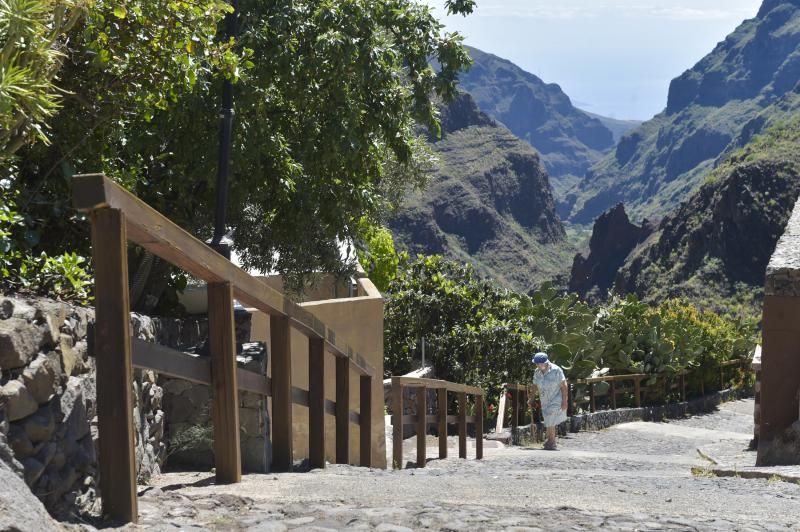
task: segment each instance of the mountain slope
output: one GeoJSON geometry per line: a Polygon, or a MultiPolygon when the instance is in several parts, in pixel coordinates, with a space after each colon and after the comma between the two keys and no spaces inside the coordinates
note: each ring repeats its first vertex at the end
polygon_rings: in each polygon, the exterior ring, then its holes
{"type": "Polygon", "coordinates": [[[759,125],[751,121],[794,87],[800,78],[800,0],[766,0],[755,18],[746,21],[696,65],[671,83],[666,110],[623,137],[614,151],[592,167],[583,180],[567,197],[567,201],[574,204],[571,210],[571,220],[576,223],[589,223],[601,213],[617,203],[623,202],[634,219],[663,216],[696,190],[723,153],[730,150],[747,125],[751,128],[750,134],[758,131],[759,125]]]}
{"type": "Polygon", "coordinates": [[[460,80],[461,88],[469,93],[483,112],[502,123],[519,138],[526,141],[538,151],[551,178],[551,182],[557,195],[578,181],[592,164],[613,148],[615,142],[613,133],[601,121],[574,107],[569,98],[557,84],[547,84],[533,74],[528,73],[509,61],[473,48],[468,48],[475,63],[468,72],[462,74],[460,80]]]}
{"type": "MultiPolygon", "coordinates": [[[[757,311],[763,291],[766,266],[800,193],[800,116],[790,117],[787,113],[785,120],[775,119],[763,135],[756,136],[743,148],[735,151],[711,174],[704,185],[672,214],[664,218],[658,229],[645,243],[630,254],[617,275],[616,290],[621,293],[633,292],[650,301],[657,301],[676,296],[686,297],[705,306],[720,310],[757,311]]],[[[800,95],[794,95],[787,111],[800,109],[800,95]]]]}
{"type": "Polygon", "coordinates": [[[443,112],[444,138],[431,146],[441,161],[425,191],[412,193],[406,199],[404,205],[389,222],[397,247],[415,253],[442,254],[451,259],[472,263],[480,275],[491,277],[508,287],[520,290],[528,290],[561,272],[574,252],[566,242],[564,229],[556,213],[548,177],[534,149],[479,111],[468,94],[464,94],[443,112]]]}
{"type": "Polygon", "coordinates": [[[605,127],[611,131],[615,145],[625,134],[641,125],[644,122],[640,120],[624,120],[607,117],[583,110],[582,111],[590,117],[599,120],[605,127]]]}

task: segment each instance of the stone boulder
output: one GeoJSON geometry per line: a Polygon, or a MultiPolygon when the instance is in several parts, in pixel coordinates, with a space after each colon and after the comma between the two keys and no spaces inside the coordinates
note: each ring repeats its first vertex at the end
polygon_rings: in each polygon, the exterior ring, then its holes
{"type": "Polygon", "coordinates": [[[4,409],[9,421],[15,421],[26,417],[34,413],[38,410],[38,403],[34,397],[20,380],[11,380],[0,388],[0,408],[4,409]]]}
{"type": "Polygon", "coordinates": [[[46,326],[30,325],[26,320],[16,317],[0,320],[0,369],[5,370],[14,369],[23,367],[36,357],[37,353],[46,340],[49,331],[46,326]]]}

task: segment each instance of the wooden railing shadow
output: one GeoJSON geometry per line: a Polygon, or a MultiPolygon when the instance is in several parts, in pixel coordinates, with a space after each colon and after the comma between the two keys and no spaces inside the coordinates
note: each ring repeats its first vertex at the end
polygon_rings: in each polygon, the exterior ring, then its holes
{"type": "Polygon", "coordinates": [[[292,403],[309,408],[309,460],[312,467],[325,467],[325,414],[336,417],[336,462],[347,463],[349,454],[349,423],[360,425],[360,464],[373,466],[371,439],[373,406],[370,395],[377,375],[364,358],[346,345],[324,323],[274,289],[233,264],[101,173],[73,177],[73,206],[90,214],[92,233],[92,253],[95,271],[95,352],[97,368],[97,398],[99,441],[99,484],[104,515],[119,521],[136,522],[138,517],[135,465],[135,436],[133,418],[132,367],[152,369],[164,375],[209,385],[212,390],[212,418],[214,429],[214,452],[217,483],[233,483],[241,481],[241,463],[238,391],[253,392],[272,399],[272,425],[273,471],[289,471],[292,467],[292,403]],[[127,246],[131,241],[208,284],[208,311],[210,359],[198,359],[168,348],[131,339],[127,246]],[[270,316],[270,353],[272,378],[237,368],[233,308],[234,298],[270,316]],[[308,337],[309,390],[292,387],[291,329],[296,329],[308,337]],[[336,357],[336,401],[325,400],[325,353],[336,357]],[[351,371],[359,376],[360,408],[357,412],[349,409],[351,371]]]}

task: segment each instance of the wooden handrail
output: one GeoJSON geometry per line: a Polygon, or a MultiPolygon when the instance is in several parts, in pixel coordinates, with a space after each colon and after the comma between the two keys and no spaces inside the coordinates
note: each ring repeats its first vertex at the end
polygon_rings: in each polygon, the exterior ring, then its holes
{"type": "Polygon", "coordinates": [[[349,346],[338,344],[336,334],[314,315],[301,307],[259,279],[252,276],[229,261],[118,184],[102,174],[86,174],[73,176],[73,204],[76,209],[85,212],[103,208],[114,208],[124,212],[128,239],[199,279],[211,283],[229,282],[233,287],[235,297],[243,303],[269,314],[288,318],[292,326],[303,332],[307,336],[325,340],[327,349],[336,355],[350,359],[351,368],[359,374],[375,376],[375,372],[362,356],[352,350],[349,346]]]}
{"type": "Polygon", "coordinates": [[[447,427],[449,423],[459,424],[459,458],[467,458],[467,424],[474,424],[476,436],[476,459],[483,459],[483,410],[485,391],[480,388],[442,380],[410,377],[391,377],[391,394],[393,437],[393,468],[403,469],[403,425],[414,424],[417,430],[417,467],[425,467],[426,459],[426,436],[428,425],[433,424],[438,426],[439,440],[439,458],[447,458],[447,427]],[[417,392],[416,415],[404,415],[404,388],[415,388],[417,392]],[[434,416],[427,414],[427,390],[437,390],[438,413],[434,416]],[[458,414],[454,416],[448,415],[448,393],[458,393],[458,414]],[[466,399],[468,395],[474,396],[475,411],[473,416],[466,416],[466,399]]]}
{"type": "Polygon", "coordinates": [[[325,414],[336,417],[336,463],[349,463],[349,424],[360,425],[360,463],[372,467],[372,390],[377,374],[361,355],[337,340],[336,334],[315,316],[232,263],[102,174],[76,175],[73,181],[74,207],[90,213],[95,277],[97,387],[101,482],[104,514],[118,520],[136,523],[138,516],[136,493],[135,454],[131,380],[133,367],[149,368],[171,376],[209,385],[212,389],[212,413],[217,484],[241,481],[241,459],[238,391],[246,391],[272,398],[273,470],[291,470],[293,458],[292,443],[293,434],[292,405],[303,405],[309,409],[309,457],[312,467],[325,467],[325,414]],[[175,350],[131,338],[127,256],[128,241],[139,245],[208,284],[209,359],[199,359],[175,350]],[[270,315],[272,379],[237,367],[233,310],[234,298],[270,315]],[[309,391],[292,386],[292,354],[291,327],[308,336],[309,391]],[[325,399],[325,352],[336,356],[336,403],[325,399]],[[360,411],[350,409],[350,371],[359,375],[360,411]]]}
{"type": "MultiPolygon", "coordinates": [[[[612,403],[612,408],[616,408],[616,395],[624,393],[625,389],[620,390],[614,385],[619,382],[630,381],[634,382],[633,391],[636,407],[641,406],[641,393],[649,387],[640,383],[644,380],[653,377],[664,377],[664,374],[629,374],[625,375],[612,375],[580,379],[570,382],[569,388],[570,392],[569,407],[572,408],[573,403],[578,404],[589,403],[591,412],[595,412],[595,403],[594,384],[606,382],[611,384],[610,394],[612,403]],[[589,385],[589,398],[575,401],[571,393],[573,385],[589,385]]],[[[505,383],[504,387],[507,392],[511,393],[514,412],[511,422],[514,430],[519,423],[520,398],[532,394],[532,384],[510,383],[505,383]]],[[[738,359],[720,362],[717,366],[720,370],[720,387],[724,385],[724,369],[736,366],[749,366],[750,361],[745,359],[738,359]]],[[[677,388],[680,393],[681,400],[686,401],[685,380],[690,371],[684,370],[674,374],[678,379],[678,383],[671,385],[671,389],[677,388]]],[[[505,413],[505,398],[504,396],[498,409],[497,432],[502,429],[503,418],[505,413]]]]}

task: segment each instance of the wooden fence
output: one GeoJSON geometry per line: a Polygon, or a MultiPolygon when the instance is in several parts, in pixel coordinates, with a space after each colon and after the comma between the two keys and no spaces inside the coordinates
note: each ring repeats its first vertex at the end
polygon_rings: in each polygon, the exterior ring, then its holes
{"type": "MultiPolygon", "coordinates": [[[[616,409],[619,394],[631,397],[635,407],[642,407],[642,395],[650,388],[642,382],[654,376],[647,374],[628,374],[587,378],[570,381],[568,387],[568,415],[573,415],[583,404],[590,413],[597,411],[597,401],[596,386],[601,383],[609,384],[608,392],[603,394],[608,397],[607,406],[611,409],[616,409]],[[586,393],[575,394],[578,386],[586,386],[586,393]]],[[[505,420],[506,404],[506,393],[510,402],[511,410],[510,424],[512,429],[528,424],[527,417],[529,413],[532,420],[539,420],[538,410],[527,407],[528,398],[534,397],[533,385],[514,383],[505,383],[504,388],[505,392],[500,401],[497,422],[497,432],[501,431],[505,420]]],[[[673,376],[667,377],[660,375],[656,376],[668,390],[678,393],[682,402],[686,400],[686,382],[691,373],[684,371],[673,376]]],[[[723,389],[733,369],[750,366],[751,360],[732,360],[719,363],[719,388],[723,389]]],[[[701,395],[705,394],[705,383],[701,380],[701,395]]]]}
{"type": "Polygon", "coordinates": [[[127,522],[137,522],[137,511],[132,386],[132,367],[149,368],[165,375],[211,385],[216,482],[229,483],[241,481],[241,467],[238,395],[239,390],[272,397],[272,423],[273,470],[290,471],[293,463],[293,441],[292,404],[307,406],[309,410],[309,458],[312,467],[325,467],[325,414],[336,417],[336,463],[348,463],[350,422],[360,426],[360,464],[373,466],[371,449],[372,413],[371,389],[376,381],[375,372],[362,357],[351,350],[321,320],[236,266],[102,174],[74,176],[73,183],[74,207],[90,214],[95,277],[97,393],[100,457],[99,483],[104,515],[127,522]],[[208,284],[208,308],[210,360],[196,358],[158,345],[131,340],[127,250],[128,242],[135,243],[208,284]],[[233,298],[270,315],[271,378],[237,368],[233,308],[233,298]],[[291,328],[299,330],[308,338],[309,390],[291,386],[291,328]],[[336,402],[325,400],[324,358],[327,352],[336,357],[336,402]],[[349,410],[351,371],[359,376],[360,411],[349,410]]]}
{"type": "Polygon", "coordinates": [[[426,438],[428,426],[433,425],[438,427],[439,449],[439,458],[444,459],[448,453],[447,442],[448,424],[457,424],[459,437],[459,458],[467,458],[467,424],[473,424],[476,438],[476,459],[483,459],[483,439],[484,391],[479,388],[440,380],[408,377],[392,377],[391,394],[393,437],[393,464],[395,469],[402,469],[404,464],[403,453],[403,425],[415,425],[417,434],[417,452],[416,467],[426,467],[426,438]],[[406,388],[416,388],[416,415],[404,415],[404,392],[406,388]],[[437,398],[437,412],[433,415],[428,415],[427,390],[436,390],[437,398]],[[457,415],[450,415],[448,410],[449,400],[448,393],[455,393],[458,407],[457,415]],[[472,416],[467,416],[467,396],[474,396],[474,411],[472,416]]]}

